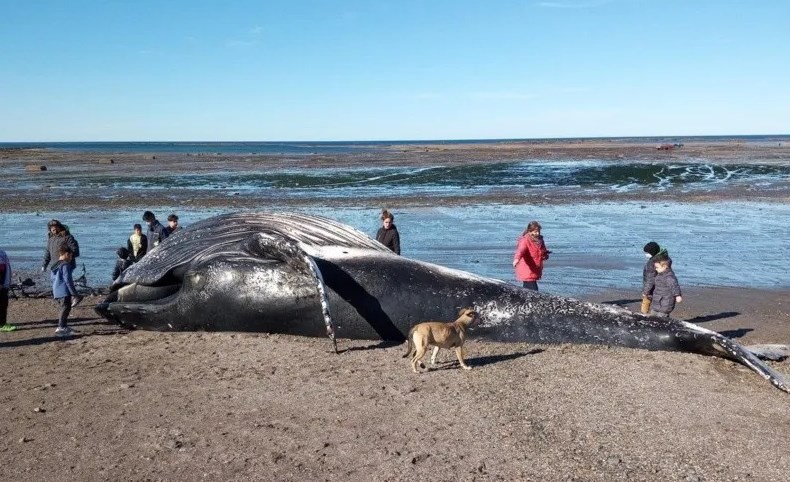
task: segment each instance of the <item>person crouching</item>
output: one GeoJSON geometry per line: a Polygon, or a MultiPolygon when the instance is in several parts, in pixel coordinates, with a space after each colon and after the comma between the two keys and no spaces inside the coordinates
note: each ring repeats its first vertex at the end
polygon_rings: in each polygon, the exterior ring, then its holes
{"type": "Polygon", "coordinates": [[[73,251],[69,247],[64,245],[60,248],[58,260],[51,269],[50,275],[52,280],[53,298],[60,304],[60,312],[58,322],[58,327],[54,333],[59,336],[69,336],[75,333],[67,324],[67,320],[73,306],[77,306],[82,300],[75,287],[72,274],[73,270],[71,264],[73,260],[73,251]]]}

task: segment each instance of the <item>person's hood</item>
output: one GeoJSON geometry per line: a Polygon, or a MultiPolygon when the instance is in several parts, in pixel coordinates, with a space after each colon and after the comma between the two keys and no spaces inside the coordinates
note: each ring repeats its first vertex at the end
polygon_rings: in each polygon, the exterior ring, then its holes
{"type": "Polygon", "coordinates": [[[650,261],[653,262],[660,257],[669,257],[668,252],[665,248],[661,248],[659,252],[655,255],[650,258],[650,261]]]}
{"type": "Polygon", "coordinates": [[[67,265],[69,264],[67,261],[63,260],[58,260],[52,265],[51,270],[53,273],[58,271],[63,265],[67,265]]]}

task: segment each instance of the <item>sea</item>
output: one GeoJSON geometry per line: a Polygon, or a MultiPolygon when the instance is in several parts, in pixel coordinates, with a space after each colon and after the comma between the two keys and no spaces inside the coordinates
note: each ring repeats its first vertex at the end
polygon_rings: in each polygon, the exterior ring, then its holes
{"type": "MultiPolygon", "coordinates": [[[[171,198],[153,199],[150,208],[163,221],[170,212],[177,212],[183,227],[231,209],[185,207],[178,200],[206,190],[262,199],[260,205],[246,210],[298,210],[342,221],[374,237],[381,206],[360,206],[356,198],[388,198],[401,236],[402,255],[515,283],[511,262],[516,240],[530,220],[540,220],[548,248],[552,251],[540,283],[542,291],[565,296],[583,296],[611,289],[640,291],[645,243],[654,240],[669,251],[681,286],[694,287],[726,286],[771,289],[790,289],[790,246],[787,242],[790,223],[790,205],[782,201],[766,202],[759,195],[768,191],[790,192],[790,162],[707,163],[705,159],[682,162],[591,159],[526,159],[470,165],[388,166],[292,168],[199,172],[179,176],[176,184],[171,176],[154,173],[136,181],[62,173],[55,184],[45,171],[31,180],[22,167],[9,169],[0,187],[18,193],[21,198],[41,192],[42,187],[70,192],[87,189],[112,195],[126,188],[139,192],[177,185],[171,198]],[[574,192],[570,201],[525,203],[491,202],[491,194],[524,191],[539,193],[574,192]],[[398,207],[398,198],[417,195],[437,202],[426,205],[398,207]],[[488,199],[451,207],[440,201],[449,196],[488,199]],[[292,200],[301,198],[314,200],[306,205],[278,206],[276,200],[292,200]],[[708,201],[683,202],[683,194],[709,194],[708,201]],[[736,188],[743,195],[721,199],[716,192],[736,188]],[[617,200],[616,194],[641,193],[639,200],[617,200]],[[651,194],[678,193],[669,201],[651,194]]],[[[68,225],[82,247],[77,274],[84,270],[91,286],[109,285],[116,249],[125,244],[133,223],[141,223],[139,209],[74,210],[59,205],[46,212],[1,212],[0,246],[8,252],[17,277],[31,277],[42,285],[48,283],[39,270],[46,243],[46,222],[55,217],[68,225]]],[[[0,148],[45,149],[102,152],[248,153],[298,155],[370,151],[414,144],[505,142],[514,140],[468,141],[329,142],[184,142],[0,143],[0,148]]],[[[689,142],[693,140],[735,140],[758,143],[786,143],[787,135],[722,137],[617,139],[621,142],[689,142]]]]}

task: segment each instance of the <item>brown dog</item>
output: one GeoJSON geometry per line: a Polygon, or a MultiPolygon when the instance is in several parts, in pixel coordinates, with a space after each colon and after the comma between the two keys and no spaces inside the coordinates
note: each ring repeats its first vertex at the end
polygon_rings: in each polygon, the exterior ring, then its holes
{"type": "Polygon", "coordinates": [[[420,360],[425,356],[428,347],[432,345],[434,349],[431,358],[431,366],[435,365],[436,357],[440,348],[450,349],[455,348],[457,357],[462,368],[467,370],[471,369],[464,361],[463,345],[466,337],[466,328],[478,319],[478,314],[470,308],[460,310],[458,320],[449,323],[432,321],[420,323],[411,328],[408,335],[408,350],[404,358],[414,354],[411,360],[411,367],[414,372],[418,374],[417,364],[424,368],[420,360]]]}

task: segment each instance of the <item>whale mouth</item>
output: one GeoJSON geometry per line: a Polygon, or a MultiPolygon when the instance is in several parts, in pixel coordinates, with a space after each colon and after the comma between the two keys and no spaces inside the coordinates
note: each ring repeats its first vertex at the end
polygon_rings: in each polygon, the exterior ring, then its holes
{"type": "MultiPolygon", "coordinates": [[[[97,304],[94,308],[97,313],[107,319],[127,328],[136,328],[141,327],[152,328],[151,319],[161,319],[161,317],[152,315],[163,314],[176,299],[181,287],[181,283],[158,286],[150,286],[134,283],[123,286],[110,294],[101,302],[97,304]]],[[[170,324],[163,320],[156,325],[163,325],[157,328],[163,329],[172,328],[170,324]]]]}

